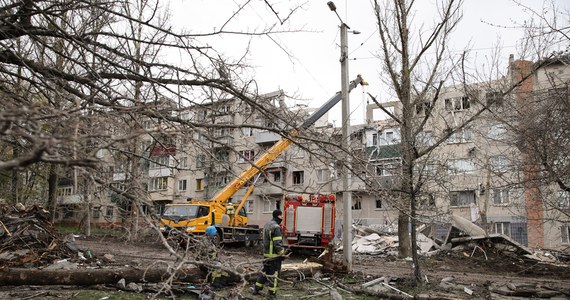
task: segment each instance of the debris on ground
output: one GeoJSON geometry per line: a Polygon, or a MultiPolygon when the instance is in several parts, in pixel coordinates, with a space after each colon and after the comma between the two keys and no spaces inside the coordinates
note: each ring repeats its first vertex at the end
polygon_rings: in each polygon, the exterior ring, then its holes
{"type": "Polygon", "coordinates": [[[55,262],[63,268],[67,268],[71,267],[71,262],[65,259],[76,260],[80,258],[79,254],[82,250],[74,241],[73,236],[62,237],[54,227],[50,220],[50,216],[48,211],[38,206],[34,206],[27,208],[20,203],[14,206],[4,206],[0,207],[0,269],[8,267],[41,267],[53,264],[55,262]]]}

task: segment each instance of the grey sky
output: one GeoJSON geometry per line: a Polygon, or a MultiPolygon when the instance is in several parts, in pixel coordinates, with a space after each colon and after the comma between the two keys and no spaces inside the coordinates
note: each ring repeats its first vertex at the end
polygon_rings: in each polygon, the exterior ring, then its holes
{"type": "MultiPolygon", "coordinates": [[[[293,94],[307,100],[294,102],[316,108],[340,89],[339,36],[340,21],[323,0],[310,0],[301,10],[297,11],[285,25],[277,25],[276,30],[303,29],[303,32],[287,33],[272,36],[273,40],[266,37],[229,36],[212,38],[206,42],[233,56],[241,56],[245,47],[249,42],[252,51],[247,61],[256,67],[256,78],[261,92],[270,92],[281,88],[288,94],[293,94]]],[[[472,49],[472,57],[482,64],[488,54],[499,45],[505,63],[510,53],[518,55],[516,44],[523,36],[523,31],[510,27],[530,18],[529,12],[509,0],[466,0],[463,9],[463,18],[453,37],[450,46],[459,53],[467,46],[472,49]],[[491,27],[488,23],[499,25],[491,27]]],[[[350,79],[361,73],[371,85],[365,90],[385,100],[391,97],[380,83],[380,67],[378,59],[374,58],[374,53],[378,47],[378,37],[371,2],[367,0],[335,0],[338,14],[352,29],[360,31],[359,35],[349,35],[350,79]]],[[[197,32],[220,28],[225,20],[236,10],[238,1],[194,0],[181,2],[173,1],[175,23],[197,32]]],[[[250,5],[238,15],[237,19],[226,25],[228,30],[260,29],[279,20],[268,10],[263,1],[251,1],[250,5]]],[[[362,123],[364,95],[359,87],[351,93],[351,123],[362,123]]],[[[431,25],[436,0],[422,0],[415,2],[418,10],[415,19],[431,25]]],[[[293,3],[302,1],[271,1],[282,19],[287,15],[287,8],[293,3]]],[[[538,11],[542,10],[543,2],[539,0],[520,0],[523,4],[538,11]]],[[[337,105],[329,115],[329,120],[339,125],[341,106],[337,105]]],[[[558,0],[554,4],[564,10],[570,10],[570,1],[558,0]]],[[[569,20],[560,20],[570,24],[569,20]]]]}

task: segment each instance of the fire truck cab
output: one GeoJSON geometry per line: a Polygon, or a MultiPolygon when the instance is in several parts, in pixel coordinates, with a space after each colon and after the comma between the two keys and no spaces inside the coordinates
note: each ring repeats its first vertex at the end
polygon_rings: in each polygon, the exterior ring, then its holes
{"type": "Polygon", "coordinates": [[[327,248],[334,238],[335,228],[335,212],[336,196],[333,194],[324,195],[320,194],[286,194],[284,197],[284,208],[283,231],[284,244],[292,249],[301,248],[320,250],[327,248]]]}

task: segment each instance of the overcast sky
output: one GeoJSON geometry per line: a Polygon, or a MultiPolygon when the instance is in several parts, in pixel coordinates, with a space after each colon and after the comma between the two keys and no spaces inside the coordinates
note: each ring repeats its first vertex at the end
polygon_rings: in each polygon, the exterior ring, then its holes
{"type": "MultiPolygon", "coordinates": [[[[318,107],[340,89],[340,75],[339,20],[323,0],[310,0],[283,25],[276,25],[275,30],[287,30],[304,29],[300,32],[272,35],[273,40],[267,37],[232,36],[216,37],[206,42],[231,56],[241,56],[246,45],[250,44],[252,52],[246,61],[255,67],[255,76],[261,93],[283,89],[285,93],[307,99],[303,101],[289,101],[289,104],[305,104],[311,107],[318,107]]],[[[521,30],[511,28],[515,22],[520,23],[529,18],[529,14],[511,0],[466,0],[463,9],[463,18],[449,46],[460,53],[468,44],[472,50],[472,56],[482,61],[499,43],[505,63],[511,53],[517,55],[516,46],[524,34],[521,30]],[[504,26],[492,26],[487,23],[504,26]]],[[[380,64],[375,55],[379,43],[371,0],[335,0],[338,14],[351,29],[359,31],[359,35],[349,35],[348,40],[350,62],[348,75],[351,79],[360,74],[371,84],[365,90],[385,101],[390,97],[380,83],[380,64]]],[[[206,31],[221,27],[223,22],[236,11],[239,0],[192,0],[188,1],[172,1],[173,22],[194,32],[206,31]]],[[[230,30],[259,30],[279,21],[261,0],[254,0],[226,28],[230,30]]],[[[352,124],[362,123],[365,99],[362,88],[357,88],[350,95],[352,124]]],[[[436,0],[418,0],[416,20],[432,23],[436,0]]],[[[297,1],[272,1],[280,17],[285,19],[289,6],[297,1]]],[[[340,126],[340,104],[329,113],[329,121],[340,126]]],[[[519,0],[525,5],[541,12],[543,4],[541,0],[519,0]]],[[[556,5],[566,11],[570,10],[570,0],[555,0],[556,5]]]]}

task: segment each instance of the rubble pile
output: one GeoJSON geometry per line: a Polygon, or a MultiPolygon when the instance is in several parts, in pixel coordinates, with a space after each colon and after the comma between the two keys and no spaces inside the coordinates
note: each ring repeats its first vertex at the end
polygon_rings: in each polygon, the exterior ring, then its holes
{"type": "Polygon", "coordinates": [[[11,267],[39,267],[51,264],[57,259],[73,257],[77,256],[78,247],[71,241],[65,241],[60,238],[57,231],[49,220],[49,212],[38,206],[33,206],[27,209],[22,204],[18,204],[14,206],[0,206],[0,269],[11,267]]]}
{"type": "MultiPolygon", "coordinates": [[[[570,254],[560,251],[536,249],[531,249],[520,244],[503,234],[488,234],[481,227],[466,219],[456,216],[452,216],[452,224],[444,240],[430,238],[430,228],[426,226],[420,226],[417,232],[418,253],[424,256],[429,256],[453,252],[472,257],[477,255],[485,258],[490,253],[515,259],[529,259],[545,263],[561,263],[570,262],[570,254]]],[[[384,257],[398,255],[398,237],[396,233],[372,226],[360,226],[352,225],[355,232],[352,247],[354,253],[374,255],[384,257]]],[[[336,249],[341,251],[342,247],[336,249]]]]}

